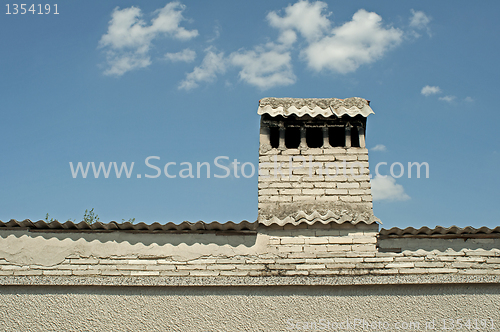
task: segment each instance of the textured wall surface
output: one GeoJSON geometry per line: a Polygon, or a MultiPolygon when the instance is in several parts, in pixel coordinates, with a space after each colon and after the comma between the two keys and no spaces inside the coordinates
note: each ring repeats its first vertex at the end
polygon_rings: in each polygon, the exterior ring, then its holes
{"type": "Polygon", "coordinates": [[[500,327],[498,313],[500,309],[500,289],[498,285],[437,285],[387,286],[360,286],[312,287],[308,286],[248,287],[39,287],[21,287],[13,286],[0,288],[0,330],[5,331],[215,331],[273,331],[312,330],[310,322],[316,323],[319,331],[329,321],[331,331],[335,324],[342,324],[343,330],[358,331],[394,331],[402,327],[419,324],[419,331],[426,331],[426,323],[434,322],[436,330],[442,330],[444,318],[448,328],[459,319],[486,324],[480,331],[498,331],[500,327]],[[354,328],[355,319],[390,327],[374,329],[370,327],[364,329],[358,325],[354,328]],[[490,329],[492,318],[494,330],[490,329]]]}
{"type": "Polygon", "coordinates": [[[136,234],[116,232],[108,233],[49,233],[18,231],[0,231],[0,277],[33,276],[146,276],[173,277],[232,276],[236,277],[263,276],[302,276],[423,275],[500,275],[500,239],[396,239],[378,240],[378,224],[324,224],[318,223],[314,225],[261,227],[255,234],[243,235],[188,234],[136,234]]]}

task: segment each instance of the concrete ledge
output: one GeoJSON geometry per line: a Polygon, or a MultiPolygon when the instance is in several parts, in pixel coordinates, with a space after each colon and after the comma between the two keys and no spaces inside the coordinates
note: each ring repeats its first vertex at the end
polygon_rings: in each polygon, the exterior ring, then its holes
{"type": "Polygon", "coordinates": [[[500,275],[446,275],[404,275],[368,276],[307,277],[301,276],[235,277],[146,277],[142,276],[134,277],[79,277],[75,276],[59,277],[35,276],[0,276],[0,286],[127,286],[172,286],[176,287],[183,286],[261,286],[336,286],[361,285],[431,284],[500,284],[500,275]]]}

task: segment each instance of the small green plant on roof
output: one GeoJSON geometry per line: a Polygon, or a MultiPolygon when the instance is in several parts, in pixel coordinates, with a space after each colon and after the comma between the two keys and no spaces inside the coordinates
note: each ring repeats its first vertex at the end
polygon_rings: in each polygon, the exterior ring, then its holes
{"type": "Polygon", "coordinates": [[[45,219],[45,220],[47,223],[50,222],[56,221],[56,219],[50,218],[49,220],[49,215],[47,212],[45,219]]]}
{"type": "Polygon", "coordinates": [[[89,224],[92,224],[96,222],[99,222],[99,218],[97,214],[94,213],[94,208],[92,208],[89,212],[86,208],[85,213],[83,219],[83,221],[89,224]]]}
{"type": "MultiPolygon", "coordinates": [[[[47,223],[57,221],[59,220],[51,218],[49,220],[49,213],[47,213],[45,219],[44,219],[47,223]]],[[[75,219],[71,220],[73,219],[69,219],[66,221],[76,222],[76,220],[75,219]]]]}
{"type": "Polygon", "coordinates": [[[127,222],[134,223],[135,222],[135,218],[131,218],[128,220],[122,219],[123,222],[127,222]]]}

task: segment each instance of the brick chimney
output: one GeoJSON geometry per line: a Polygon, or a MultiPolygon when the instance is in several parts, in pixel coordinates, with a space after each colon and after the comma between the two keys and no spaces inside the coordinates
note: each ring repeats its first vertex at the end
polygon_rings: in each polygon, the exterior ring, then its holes
{"type": "Polygon", "coordinates": [[[368,115],[374,113],[365,99],[355,97],[346,99],[328,98],[330,99],[268,98],[260,99],[258,113],[261,117],[260,136],[258,195],[258,222],[267,226],[274,224],[278,225],[321,222],[325,224],[332,222],[340,223],[347,222],[355,224],[359,222],[371,223],[380,221],[373,214],[371,189],[368,162],[368,151],[365,146],[366,119],[368,115]]]}

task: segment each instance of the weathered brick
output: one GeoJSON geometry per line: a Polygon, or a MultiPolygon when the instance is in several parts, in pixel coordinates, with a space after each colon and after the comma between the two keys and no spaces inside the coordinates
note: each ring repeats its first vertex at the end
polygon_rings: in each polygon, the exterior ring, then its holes
{"type": "Polygon", "coordinates": [[[295,246],[291,245],[288,245],[284,246],[282,245],[278,247],[279,252],[299,252],[303,251],[303,246],[299,246],[299,245],[295,246]]]}
{"type": "Polygon", "coordinates": [[[249,275],[249,271],[220,271],[220,275],[223,276],[245,276],[249,275]]]}
{"type": "Polygon", "coordinates": [[[159,275],[162,276],[176,276],[174,277],[181,276],[187,276],[189,275],[189,271],[186,270],[182,271],[172,271],[168,270],[166,271],[159,271],[159,275]]]}
{"type": "Polygon", "coordinates": [[[354,244],[353,246],[352,244],[352,250],[355,251],[375,251],[376,249],[376,245],[374,244],[364,244],[358,245],[354,244]]]}
{"type": "Polygon", "coordinates": [[[305,238],[301,237],[284,237],[282,238],[281,239],[281,244],[304,244],[305,242],[305,238]]]}
{"type": "Polygon", "coordinates": [[[299,264],[307,262],[305,258],[284,258],[282,259],[278,259],[276,260],[276,264],[299,264]]]}
{"type": "Polygon", "coordinates": [[[268,267],[267,268],[271,270],[286,270],[295,269],[297,265],[298,266],[300,265],[286,264],[270,264],[266,266],[268,267]]]}
{"type": "Polygon", "coordinates": [[[346,195],[348,194],[348,190],[346,189],[326,189],[325,191],[326,195],[346,195]]]}
{"type": "Polygon", "coordinates": [[[282,195],[300,195],[301,193],[301,189],[279,189],[279,194],[282,195]]]}
{"type": "Polygon", "coordinates": [[[353,237],[352,238],[352,243],[355,244],[372,244],[377,243],[377,239],[376,237],[368,236],[363,236],[361,237],[355,236],[353,237]]]}
{"type": "Polygon", "coordinates": [[[326,264],[326,268],[329,269],[353,269],[357,266],[353,263],[332,263],[330,264],[326,264]]]}
{"type": "Polygon", "coordinates": [[[220,275],[220,272],[216,270],[197,270],[193,271],[189,271],[189,275],[192,276],[216,276],[220,275]]]}
{"type": "Polygon", "coordinates": [[[328,239],[329,243],[334,244],[352,244],[353,242],[353,237],[342,237],[338,236],[340,237],[328,237],[328,239]]]}
{"type": "Polygon", "coordinates": [[[359,263],[363,262],[363,258],[344,258],[338,257],[340,258],[333,258],[335,263],[359,263]]]}
{"type": "Polygon", "coordinates": [[[323,269],[326,267],[325,264],[298,264],[300,265],[296,265],[296,269],[299,270],[310,270],[319,269],[323,269]]]}
{"type": "Polygon", "coordinates": [[[72,275],[72,271],[68,270],[44,270],[43,273],[43,275],[52,276],[57,276],[72,275]]]}
{"type": "Polygon", "coordinates": [[[177,265],[176,268],[178,270],[203,270],[207,269],[207,265],[177,265]]]}
{"type": "Polygon", "coordinates": [[[396,262],[411,262],[424,261],[424,257],[397,257],[393,260],[396,262]]]}
{"type": "Polygon", "coordinates": [[[97,264],[99,263],[99,260],[97,259],[91,259],[93,258],[85,259],[81,258],[79,259],[71,259],[69,260],[71,264],[84,264],[88,265],[97,264]]]}
{"type": "Polygon", "coordinates": [[[173,265],[167,265],[164,264],[160,265],[146,265],[146,270],[159,270],[157,271],[164,270],[175,270],[175,266],[173,265]]]}
{"type": "Polygon", "coordinates": [[[308,264],[319,264],[334,263],[334,259],[332,258],[314,258],[310,259],[305,259],[305,263],[308,264]]]}
{"type": "Polygon", "coordinates": [[[426,261],[422,262],[415,262],[415,267],[421,267],[432,268],[436,268],[436,267],[440,268],[445,266],[445,263],[441,262],[431,262],[426,261]]]}
{"type": "Polygon", "coordinates": [[[306,195],[324,195],[325,193],[325,189],[301,189],[303,194],[306,195]]]}
{"type": "Polygon", "coordinates": [[[74,270],[73,269],[72,274],[76,276],[93,275],[99,275],[101,274],[101,270],[93,269],[91,270],[74,270]]]}
{"type": "Polygon", "coordinates": [[[362,198],[358,196],[341,196],[338,198],[342,201],[347,202],[361,202],[362,200],[362,198]]]}
{"type": "Polygon", "coordinates": [[[415,266],[413,262],[403,262],[399,263],[390,263],[386,264],[385,268],[398,268],[396,269],[403,268],[412,268],[415,266]]]}
{"type": "Polygon", "coordinates": [[[352,249],[351,245],[338,245],[330,244],[332,245],[327,245],[327,251],[351,251],[352,249]]]}
{"type": "Polygon", "coordinates": [[[159,276],[159,271],[130,271],[130,275],[133,276],[159,276]]]}
{"type": "Polygon", "coordinates": [[[340,189],[358,189],[359,187],[359,183],[355,182],[345,182],[341,183],[337,183],[337,188],[340,189]]]}
{"type": "Polygon", "coordinates": [[[298,275],[305,275],[303,276],[309,275],[309,271],[303,270],[288,270],[283,272],[285,273],[283,274],[291,276],[298,275]]]}
{"type": "Polygon", "coordinates": [[[42,275],[43,270],[14,270],[13,273],[15,275],[22,275],[27,276],[38,275],[42,275]]]}
{"type": "Polygon", "coordinates": [[[249,265],[247,264],[243,264],[241,265],[236,265],[236,269],[239,270],[263,270],[265,269],[265,265],[259,264],[253,264],[249,265]]]}
{"type": "Polygon", "coordinates": [[[236,269],[236,265],[230,264],[215,264],[213,265],[207,265],[207,267],[205,268],[212,270],[234,270],[236,269]]]}
{"type": "Polygon", "coordinates": [[[333,202],[338,201],[338,197],[334,196],[318,196],[317,198],[316,196],[316,201],[324,201],[333,202]]]}
{"type": "Polygon", "coordinates": [[[336,275],[340,274],[340,270],[336,269],[338,270],[324,269],[320,269],[322,270],[313,270],[309,271],[309,275],[320,275],[324,276],[331,275],[336,275]]]}
{"type": "Polygon", "coordinates": [[[329,243],[329,239],[326,237],[308,237],[303,240],[305,240],[305,244],[327,244],[329,243]]]}

